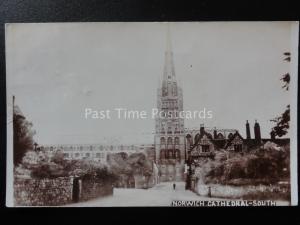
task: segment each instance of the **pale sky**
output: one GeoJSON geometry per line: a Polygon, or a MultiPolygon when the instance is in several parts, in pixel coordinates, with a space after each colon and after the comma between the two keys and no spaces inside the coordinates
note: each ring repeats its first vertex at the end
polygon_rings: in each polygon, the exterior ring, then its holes
{"type": "MultiPolygon", "coordinates": [[[[95,143],[112,142],[115,138],[121,143],[151,143],[155,121],[151,118],[130,120],[118,119],[84,119],[84,108],[92,108],[96,110],[112,110],[118,106],[132,110],[145,110],[150,113],[156,106],[156,90],[163,75],[164,57],[167,27],[166,23],[76,23],[40,24],[11,24],[6,26],[6,47],[8,108],[11,107],[11,96],[16,95],[16,103],[37,131],[35,138],[39,144],[56,144],[95,143]]],[[[245,120],[249,120],[251,128],[251,135],[254,136],[253,129],[255,118],[260,123],[262,136],[268,138],[273,123],[269,120],[281,114],[290,102],[290,93],[282,89],[281,75],[290,71],[290,65],[283,60],[283,53],[291,50],[291,22],[195,22],[191,23],[170,23],[170,27],[176,75],[182,85],[183,93],[184,110],[212,110],[213,119],[185,120],[185,127],[199,127],[201,122],[210,127],[238,129],[245,138],[245,120]]]]}

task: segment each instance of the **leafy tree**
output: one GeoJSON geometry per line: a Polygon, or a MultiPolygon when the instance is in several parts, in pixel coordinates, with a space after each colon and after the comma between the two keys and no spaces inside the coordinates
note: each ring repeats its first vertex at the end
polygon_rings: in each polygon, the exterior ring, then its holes
{"type": "MultiPolygon", "coordinates": [[[[290,120],[290,105],[287,105],[287,107],[285,111],[279,116],[271,120],[273,122],[277,124],[272,128],[271,133],[271,135],[281,137],[287,134],[288,132],[290,120]]],[[[291,74],[287,73],[283,75],[281,79],[284,83],[285,84],[281,87],[284,89],[288,91],[289,89],[290,79],[290,75],[291,74]]],[[[290,62],[291,58],[291,54],[289,52],[285,52],[284,54],[286,58],[284,60],[288,62],[290,62]]]]}
{"type": "Polygon", "coordinates": [[[53,162],[57,164],[63,165],[65,161],[64,154],[61,150],[57,150],[53,156],[51,160],[53,162]]]}
{"type": "Polygon", "coordinates": [[[13,145],[14,165],[16,166],[21,163],[23,157],[27,151],[32,150],[33,150],[34,146],[34,142],[33,137],[35,135],[35,131],[31,129],[33,125],[31,122],[27,121],[25,116],[22,113],[18,107],[19,106],[14,106],[13,115],[13,145]]]}
{"type": "Polygon", "coordinates": [[[281,116],[275,118],[270,121],[277,123],[276,124],[272,129],[273,134],[275,134],[275,136],[281,137],[287,134],[288,133],[290,118],[290,105],[287,105],[287,107],[285,111],[281,114],[281,116]]]}

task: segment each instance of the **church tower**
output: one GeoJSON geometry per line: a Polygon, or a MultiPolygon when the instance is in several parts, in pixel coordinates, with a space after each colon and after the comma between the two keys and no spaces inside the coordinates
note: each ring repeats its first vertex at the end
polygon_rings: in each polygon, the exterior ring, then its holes
{"type": "Polygon", "coordinates": [[[165,61],[162,81],[157,90],[157,108],[159,112],[165,112],[155,119],[155,140],[156,162],[159,168],[160,176],[160,181],[183,181],[185,154],[184,119],[179,117],[179,112],[183,111],[183,99],[182,90],[179,86],[175,74],[175,72],[169,27],[168,26],[165,56],[165,61]]]}

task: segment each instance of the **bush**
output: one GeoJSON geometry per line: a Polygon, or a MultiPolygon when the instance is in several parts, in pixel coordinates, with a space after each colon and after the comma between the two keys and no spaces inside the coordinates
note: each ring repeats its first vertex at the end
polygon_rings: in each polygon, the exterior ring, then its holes
{"type": "MultiPolygon", "coordinates": [[[[231,158],[224,160],[224,157],[218,159],[218,164],[214,169],[213,166],[206,176],[206,183],[213,183],[217,182],[225,184],[241,185],[252,184],[271,184],[276,182],[279,180],[285,179],[289,177],[289,146],[279,147],[268,144],[266,149],[255,149],[250,152],[246,153],[242,156],[238,154],[235,155],[231,158]]],[[[205,167],[205,163],[202,167],[205,167]]]]}
{"type": "Polygon", "coordinates": [[[62,169],[64,168],[60,165],[53,163],[42,163],[32,170],[31,175],[34,178],[42,179],[45,178],[54,178],[68,176],[67,172],[62,169]]]}

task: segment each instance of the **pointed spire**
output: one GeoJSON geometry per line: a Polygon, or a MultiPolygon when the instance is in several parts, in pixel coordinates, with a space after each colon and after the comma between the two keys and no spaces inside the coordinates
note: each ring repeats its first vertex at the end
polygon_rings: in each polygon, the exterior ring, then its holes
{"type": "Polygon", "coordinates": [[[165,60],[164,75],[164,81],[172,80],[176,80],[175,77],[175,71],[174,67],[173,56],[171,40],[170,24],[168,23],[167,24],[166,44],[165,60]]]}
{"type": "Polygon", "coordinates": [[[173,96],[173,97],[178,95],[178,88],[177,81],[175,75],[175,71],[173,59],[173,54],[172,50],[171,39],[170,25],[171,24],[167,23],[166,32],[166,43],[165,60],[163,76],[162,87],[162,96],[173,96]]]}
{"type": "Polygon", "coordinates": [[[167,23],[167,29],[166,42],[167,46],[166,47],[166,52],[170,52],[171,54],[172,50],[171,36],[170,29],[170,25],[171,24],[167,23]]]}

